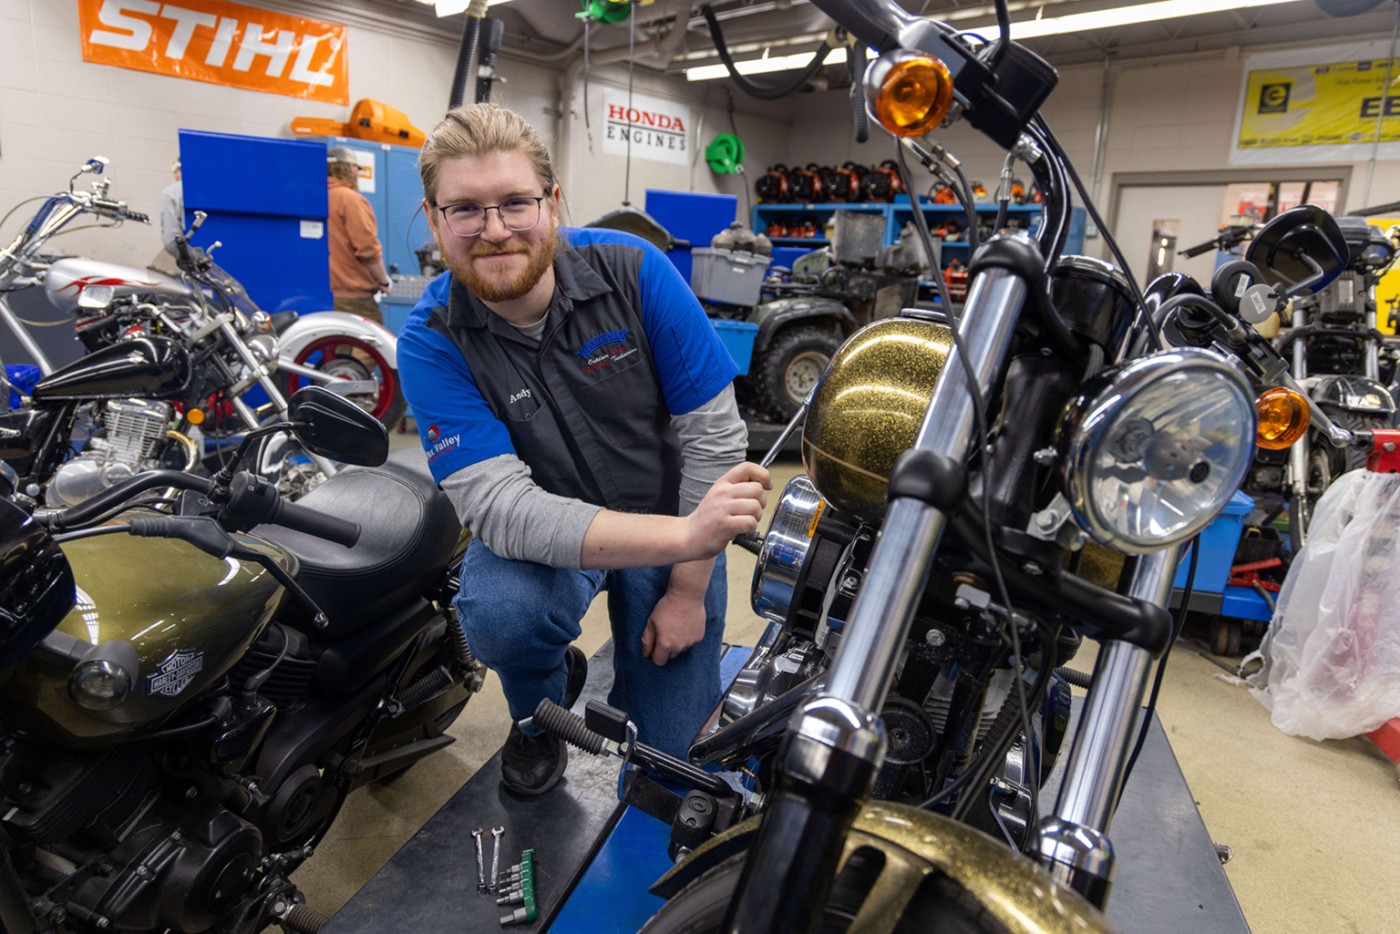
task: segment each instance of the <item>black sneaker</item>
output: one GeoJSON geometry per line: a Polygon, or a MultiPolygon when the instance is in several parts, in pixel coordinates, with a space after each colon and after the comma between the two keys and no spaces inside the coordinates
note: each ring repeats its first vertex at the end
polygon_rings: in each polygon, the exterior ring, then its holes
{"type": "Polygon", "coordinates": [[[586,681],[588,670],[588,662],[582,651],[571,644],[566,650],[565,660],[566,676],[566,682],[564,694],[560,706],[567,710],[571,708],[577,700],[586,681]]]}
{"type": "Polygon", "coordinates": [[[513,723],[505,743],[501,750],[501,784],[507,791],[519,796],[530,797],[542,794],[553,788],[562,776],[567,764],[567,751],[563,740],[546,733],[535,736],[525,734],[513,723]]]}
{"type": "MultiPolygon", "coordinates": [[[[567,750],[562,740],[548,734],[533,736],[525,734],[513,723],[506,742],[501,751],[502,786],[511,793],[526,797],[540,795],[552,789],[561,778],[567,764],[567,750]]],[[[580,649],[569,645],[565,657],[566,678],[565,691],[560,705],[566,709],[572,707],[581,692],[587,676],[587,661],[580,649]]]]}

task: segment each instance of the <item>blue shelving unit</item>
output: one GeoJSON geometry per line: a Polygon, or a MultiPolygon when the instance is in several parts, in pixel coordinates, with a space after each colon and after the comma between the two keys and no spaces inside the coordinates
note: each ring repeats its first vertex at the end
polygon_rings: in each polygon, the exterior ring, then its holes
{"type": "MultiPolygon", "coordinates": [[[[761,203],[753,206],[752,226],[755,232],[766,232],[775,224],[790,226],[794,223],[813,221],[820,230],[837,211],[851,211],[880,216],[885,219],[884,245],[896,243],[901,230],[913,217],[913,205],[907,195],[900,195],[893,202],[805,203],[761,203]]],[[[931,228],[948,219],[962,220],[964,213],[960,205],[937,204],[920,196],[920,205],[931,228]]],[[[775,246],[816,249],[829,243],[825,237],[785,237],[768,234],[775,246]]],[[[1011,205],[1008,210],[1009,216],[1033,229],[1040,219],[1041,205],[1011,205]]],[[[941,242],[945,263],[956,257],[966,263],[969,245],[966,240],[941,242]]],[[[999,208],[995,203],[974,206],[979,216],[994,216],[999,208]]]]}

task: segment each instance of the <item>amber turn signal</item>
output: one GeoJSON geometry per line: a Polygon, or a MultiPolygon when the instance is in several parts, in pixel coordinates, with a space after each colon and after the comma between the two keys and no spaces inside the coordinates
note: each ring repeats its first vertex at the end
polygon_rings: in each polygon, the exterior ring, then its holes
{"type": "Polygon", "coordinates": [[[1268,390],[1257,399],[1256,406],[1258,415],[1257,446],[1269,450],[1282,450],[1290,448],[1305,432],[1311,419],[1306,399],[1300,394],[1290,389],[1280,387],[1268,390]]]}
{"type": "Polygon", "coordinates": [[[881,56],[867,71],[867,91],[874,116],[885,129],[898,137],[918,137],[926,134],[938,126],[950,111],[953,101],[953,80],[945,64],[934,56],[910,50],[897,50],[881,56]]]}
{"type": "Polygon", "coordinates": [[[189,423],[196,426],[202,424],[205,420],[205,413],[201,410],[196,408],[192,408],[186,411],[186,417],[189,423]]]}

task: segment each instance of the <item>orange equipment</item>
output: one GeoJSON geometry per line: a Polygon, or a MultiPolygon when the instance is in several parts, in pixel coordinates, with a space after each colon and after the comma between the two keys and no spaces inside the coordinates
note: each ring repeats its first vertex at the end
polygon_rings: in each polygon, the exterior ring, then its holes
{"type": "Polygon", "coordinates": [[[374,99],[361,99],[352,108],[349,122],[344,123],[327,118],[297,117],[291,121],[291,130],[298,135],[338,136],[417,147],[421,146],[425,139],[425,133],[414,126],[403,112],[374,99]]]}

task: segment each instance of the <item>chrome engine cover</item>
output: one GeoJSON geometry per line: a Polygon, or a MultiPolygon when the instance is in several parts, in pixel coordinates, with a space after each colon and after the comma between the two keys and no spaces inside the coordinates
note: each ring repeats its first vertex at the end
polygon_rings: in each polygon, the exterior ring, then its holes
{"type": "Polygon", "coordinates": [[[165,401],[135,399],[121,399],[105,401],[101,410],[105,435],[90,438],[81,453],[60,466],[50,481],[45,496],[47,504],[52,507],[74,506],[144,470],[157,466],[152,460],[157,444],[164,438],[173,418],[173,407],[165,401]]]}

